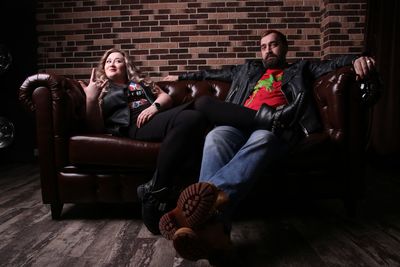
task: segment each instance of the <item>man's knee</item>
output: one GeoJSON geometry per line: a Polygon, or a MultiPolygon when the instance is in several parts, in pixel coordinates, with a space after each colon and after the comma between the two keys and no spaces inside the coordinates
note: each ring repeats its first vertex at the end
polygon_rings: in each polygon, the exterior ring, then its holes
{"type": "Polygon", "coordinates": [[[278,139],[275,134],[274,135],[271,131],[265,130],[257,130],[253,132],[252,133],[249,138],[250,139],[255,141],[253,142],[264,142],[262,143],[274,142],[278,140],[278,139]]]}
{"type": "Polygon", "coordinates": [[[210,146],[219,147],[239,147],[245,143],[248,137],[248,136],[238,129],[231,126],[220,126],[216,127],[207,134],[205,142],[205,146],[210,147],[210,146]]]}
{"type": "Polygon", "coordinates": [[[236,135],[236,134],[239,130],[231,126],[217,126],[208,133],[206,139],[218,141],[219,140],[224,140],[230,136],[232,135],[236,135]]]}
{"type": "Polygon", "coordinates": [[[267,130],[255,130],[250,136],[246,143],[247,146],[249,146],[253,147],[253,149],[259,148],[260,149],[268,148],[269,151],[285,151],[286,147],[288,146],[274,134],[271,132],[267,130]]]}

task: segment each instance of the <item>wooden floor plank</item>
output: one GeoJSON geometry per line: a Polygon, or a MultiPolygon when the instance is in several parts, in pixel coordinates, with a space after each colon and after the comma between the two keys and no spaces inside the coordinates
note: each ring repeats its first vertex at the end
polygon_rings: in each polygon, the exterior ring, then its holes
{"type": "MultiPolygon", "coordinates": [[[[0,168],[0,266],[129,266],[150,267],[211,267],[207,260],[193,262],[182,259],[175,251],[170,241],[151,234],[142,223],[140,216],[140,207],[128,205],[80,205],[68,204],[64,206],[62,220],[56,221],[51,219],[49,207],[41,202],[40,181],[38,167],[34,164],[24,164],[17,166],[0,168]]],[[[234,246],[232,255],[238,266],[253,267],[280,266],[400,266],[400,208],[400,179],[395,175],[383,172],[377,176],[370,176],[366,199],[361,203],[360,214],[353,218],[346,217],[342,206],[334,202],[317,201],[308,203],[294,203],[287,206],[279,206],[267,211],[267,215],[239,216],[234,221],[231,235],[234,246]]]]}
{"type": "Polygon", "coordinates": [[[326,263],[331,266],[344,266],[348,263],[348,266],[379,266],[373,257],[358,247],[358,246],[350,236],[344,231],[336,226],[335,222],[322,221],[321,219],[309,218],[305,219],[297,219],[293,221],[294,225],[323,260],[326,263]]]}
{"type": "MultiPolygon", "coordinates": [[[[399,235],[398,229],[393,228],[390,226],[385,226],[378,222],[371,220],[362,220],[358,220],[346,221],[347,222],[339,221],[337,223],[337,227],[344,229],[353,242],[359,249],[364,251],[372,257],[378,266],[394,266],[400,262],[400,240],[398,239],[399,235]]],[[[389,221],[391,225],[400,223],[397,218],[397,222],[393,221],[389,221]]]]}

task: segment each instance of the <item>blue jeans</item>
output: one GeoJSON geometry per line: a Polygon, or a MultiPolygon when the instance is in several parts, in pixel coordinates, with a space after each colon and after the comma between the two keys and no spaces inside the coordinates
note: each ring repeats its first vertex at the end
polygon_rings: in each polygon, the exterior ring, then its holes
{"type": "Polygon", "coordinates": [[[236,128],[229,126],[218,126],[211,131],[206,137],[201,168],[199,181],[212,183],[220,189],[227,193],[230,199],[230,204],[226,211],[229,217],[239,202],[250,192],[252,186],[261,173],[266,170],[269,164],[287,152],[288,146],[275,136],[272,132],[265,130],[259,130],[249,133],[244,132],[236,128]]]}

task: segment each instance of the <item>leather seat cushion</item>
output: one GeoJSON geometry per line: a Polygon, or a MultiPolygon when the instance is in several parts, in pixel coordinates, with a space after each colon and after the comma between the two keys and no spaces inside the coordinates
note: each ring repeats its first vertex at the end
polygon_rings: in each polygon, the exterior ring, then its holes
{"type": "Polygon", "coordinates": [[[105,134],[99,134],[95,135],[77,135],[70,138],[69,143],[69,162],[74,165],[92,165],[113,166],[117,166],[133,168],[154,168],[157,158],[160,146],[160,143],[156,142],[147,142],[134,140],[122,137],[117,137],[105,134]]]}

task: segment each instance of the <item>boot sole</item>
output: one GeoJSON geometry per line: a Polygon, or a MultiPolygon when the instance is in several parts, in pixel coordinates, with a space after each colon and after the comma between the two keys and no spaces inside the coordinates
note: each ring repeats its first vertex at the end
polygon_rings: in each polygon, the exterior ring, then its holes
{"type": "Polygon", "coordinates": [[[219,196],[222,192],[216,187],[214,185],[207,183],[197,183],[191,185],[184,190],[183,190],[178,199],[177,206],[176,208],[162,216],[159,223],[160,232],[166,239],[171,240],[178,229],[184,227],[191,228],[195,228],[208,220],[222,204],[218,200],[219,196]]]}
{"type": "Polygon", "coordinates": [[[196,261],[200,259],[204,259],[208,258],[209,253],[206,248],[206,247],[195,232],[191,228],[183,227],[176,231],[173,237],[173,245],[176,251],[178,252],[179,256],[187,260],[196,261]]]}
{"type": "Polygon", "coordinates": [[[190,228],[184,227],[181,228],[176,231],[172,239],[173,245],[179,256],[187,260],[196,261],[202,259],[207,259],[211,265],[215,265],[219,266],[224,262],[223,266],[232,266],[232,264],[227,265],[227,259],[231,258],[232,252],[232,244],[229,235],[223,236],[219,235],[223,230],[222,224],[214,226],[214,231],[210,228],[206,229],[208,227],[198,230],[194,230],[190,228]]]}

